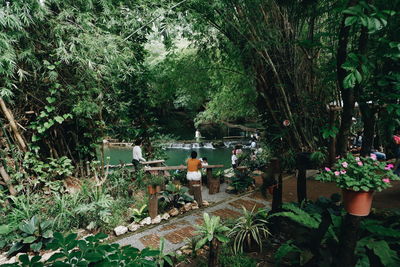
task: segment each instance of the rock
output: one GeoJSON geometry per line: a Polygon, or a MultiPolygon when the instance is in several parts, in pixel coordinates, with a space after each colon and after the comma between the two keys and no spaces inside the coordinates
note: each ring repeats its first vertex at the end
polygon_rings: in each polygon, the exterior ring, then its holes
{"type": "Polygon", "coordinates": [[[182,255],[182,251],[180,250],[178,250],[174,253],[176,253],[176,255],[182,255]]]}
{"type": "Polygon", "coordinates": [[[78,238],[80,238],[84,236],[86,232],[86,230],[84,229],[78,229],[76,232],[76,233],[78,236],[78,238]]]}
{"type": "Polygon", "coordinates": [[[198,203],[197,202],[193,202],[192,204],[191,202],[191,208],[192,210],[199,209],[198,203]]]}
{"type": "Polygon", "coordinates": [[[135,223],[137,222],[134,222],[129,225],[128,226],[128,230],[132,232],[137,231],[141,226],[142,225],[135,223]]]}
{"type": "Polygon", "coordinates": [[[14,256],[9,259],[6,258],[4,262],[1,262],[2,266],[4,264],[12,264],[16,263],[17,258],[15,257],[17,256],[14,256]]]}
{"type": "Polygon", "coordinates": [[[114,227],[114,231],[117,237],[118,236],[119,236],[126,233],[127,231],[128,233],[128,228],[125,226],[119,226],[115,228],[114,227]]]}
{"type": "Polygon", "coordinates": [[[204,201],[202,202],[203,206],[205,206],[206,207],[210,205],[208,201],[204,201]]]}
{"type": "Polygon", "coordinates": [[[153,224],[157,224],[160,223],[162,219],[160,215],[158,215],[153,219],[152,219],[151,223],[153,224]]]}
{"type": "Polygon", "coordinates": [[[196,255],[199,256],[205,255],[206,254],[206,250],[201,248],[200,249],[196,251],[196,255]]]}
{"type": "Polygon", "coordinates": [[[171,216],[167,213],[164,213],[161,218],[164,220],[168,220],[170,217],[171,216]]]}
{"type": "Polygon", "coordinates": [[[57,253],[61,250],[57,249],[59,250],[48,252],[49,253],[45,253],[40,257],[43,257],[39,260],[42,262],[46,262],[50,257],[56,253],[57,253]]]}
{"type": "Polygon", "coordinates": [[[176,208],[174,208],[170,210],[169,213],[170,216],[177,216],[179,214],[179,210],[176,208]]]}
{"type": "Polygon", "coordinates": [[[151,218],[152,217],[147,217],[141,221],[140,220],[140,224],[141,226],[146,225],[150,225],[152,221],[151,218]]]}
{"type": "Polygon", "coordinates": [[[185,255],[189,255],[193,252],[192,251],[191,249],[184,249],[186,250],[182,250],[182,253],[185,255]]]}
{"type": "Polygon", "coordinates": [[[184,211],[186,211],[186,212],[191,210],[191,207],[192,203],[186,203],[184,206],[184,211]]]}

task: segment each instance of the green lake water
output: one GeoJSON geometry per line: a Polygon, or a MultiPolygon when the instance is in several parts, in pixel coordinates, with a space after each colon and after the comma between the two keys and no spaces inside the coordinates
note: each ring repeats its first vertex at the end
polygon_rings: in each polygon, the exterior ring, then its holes
{"type": "MultiPolygon", "coordinates": [[[[208,148],[180,149],[173,148],[169,148],[165,149],[166,159],[166,165],[171,166],[185,164],[186,159],[189,158],[192,149],[198,153],[198,158],[207,157],[208,161],[210,165],[215,164],[223,164],[228,169],[231,165],[231,148],[216,148],[214,149],[208,148]]],[[[132,159],[132,148],[122,147],[105,147],[105,157],[110,157],[110,164],[113,165],[122,163],[130,163],[132,159]]]]}

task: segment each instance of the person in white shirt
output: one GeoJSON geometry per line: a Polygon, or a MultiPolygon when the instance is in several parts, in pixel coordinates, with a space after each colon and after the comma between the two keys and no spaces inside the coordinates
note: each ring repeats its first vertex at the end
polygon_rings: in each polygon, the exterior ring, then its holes
{"type": "Polygon", "coordinates": [[[235,148],[232,152],[231,163],[232,161],[232,167],[234,170],[237,166],[237,161],[238,159],[236,153],[237,155],[236,150],[235,148]]]}
{"type": "Polygon", "coordinates": [[[147,161],[143,158],[142,154],[142,151],[140,145],[141,145],[141,141],[140,140],[136,140],[135,142],[135,146],[133,147],[132,154],[133,158],[132,160],[133,166],[135,170],[138,170],[140,165],[140,161],[147,161]]]}

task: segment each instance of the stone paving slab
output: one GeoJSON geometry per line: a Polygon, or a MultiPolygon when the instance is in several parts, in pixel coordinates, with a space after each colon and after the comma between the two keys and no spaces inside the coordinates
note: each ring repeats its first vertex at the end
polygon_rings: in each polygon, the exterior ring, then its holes
{"type": "Polygon", "coordinates": [[[219,216],[223,219],[230,218],[235,218],[241,215],[242,209],[242,205],[251,209],[255,205],[257,210],[260,207],[266,207],[270,208],[270,202],[259,198],[255,198],[252,196],[253,192],[240,196],[228,194],[224,192],[226,185],[222,184],[221,187],[221,192],[217,194],[208,195],[208,189],[203,186],[203,200],[216,203],[204,209],[193,211],[182,217],[169,219],[166,223],[153,226],[138,234],[133,233],[115,242],[121,245],[131,245],[139,249],[143,249],[147,246],[158,248],[159,241],[161,237],[165,237],[165,251],[170,252],[174,251],[185,245],[185,239],[189,238],[195,235],[196,225],[201,225],[203,222],[203,213],[206,212],[210,214],[219,216]]]}

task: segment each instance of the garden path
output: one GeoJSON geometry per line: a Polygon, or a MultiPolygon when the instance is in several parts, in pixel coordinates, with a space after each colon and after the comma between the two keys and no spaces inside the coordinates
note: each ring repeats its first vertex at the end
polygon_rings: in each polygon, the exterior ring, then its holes
{"type": "Polygon", "coordinates": [[[203,201],[204,200],[215,203],[211,206],[189,212],[177,217],[172,218],[165,222],[146,229],[138,233],[134,232],[115,242],[121,245],[131,245],[137,248],[142,249],[148,246],[158,248],[161,236],[165,238],[165,251],[168,252],[174,251],[185,245],[185,239],[195,235],[196,225],[199,225],[203,223],[203,213],[206,212],[210,214],[219,216],[223,219],[234,218],[241,216],[243,205],[247,210],[251,210],[255,206],[256,210],[261,207],[270,207],[270,202],[265,200],[262,196],[254,192],[250,192],[240,196],[228,194],[225,193],[226,184],[221,184],[221,192],[209,196],[207,187],[203,187],[202,192],[203,201]]]}

